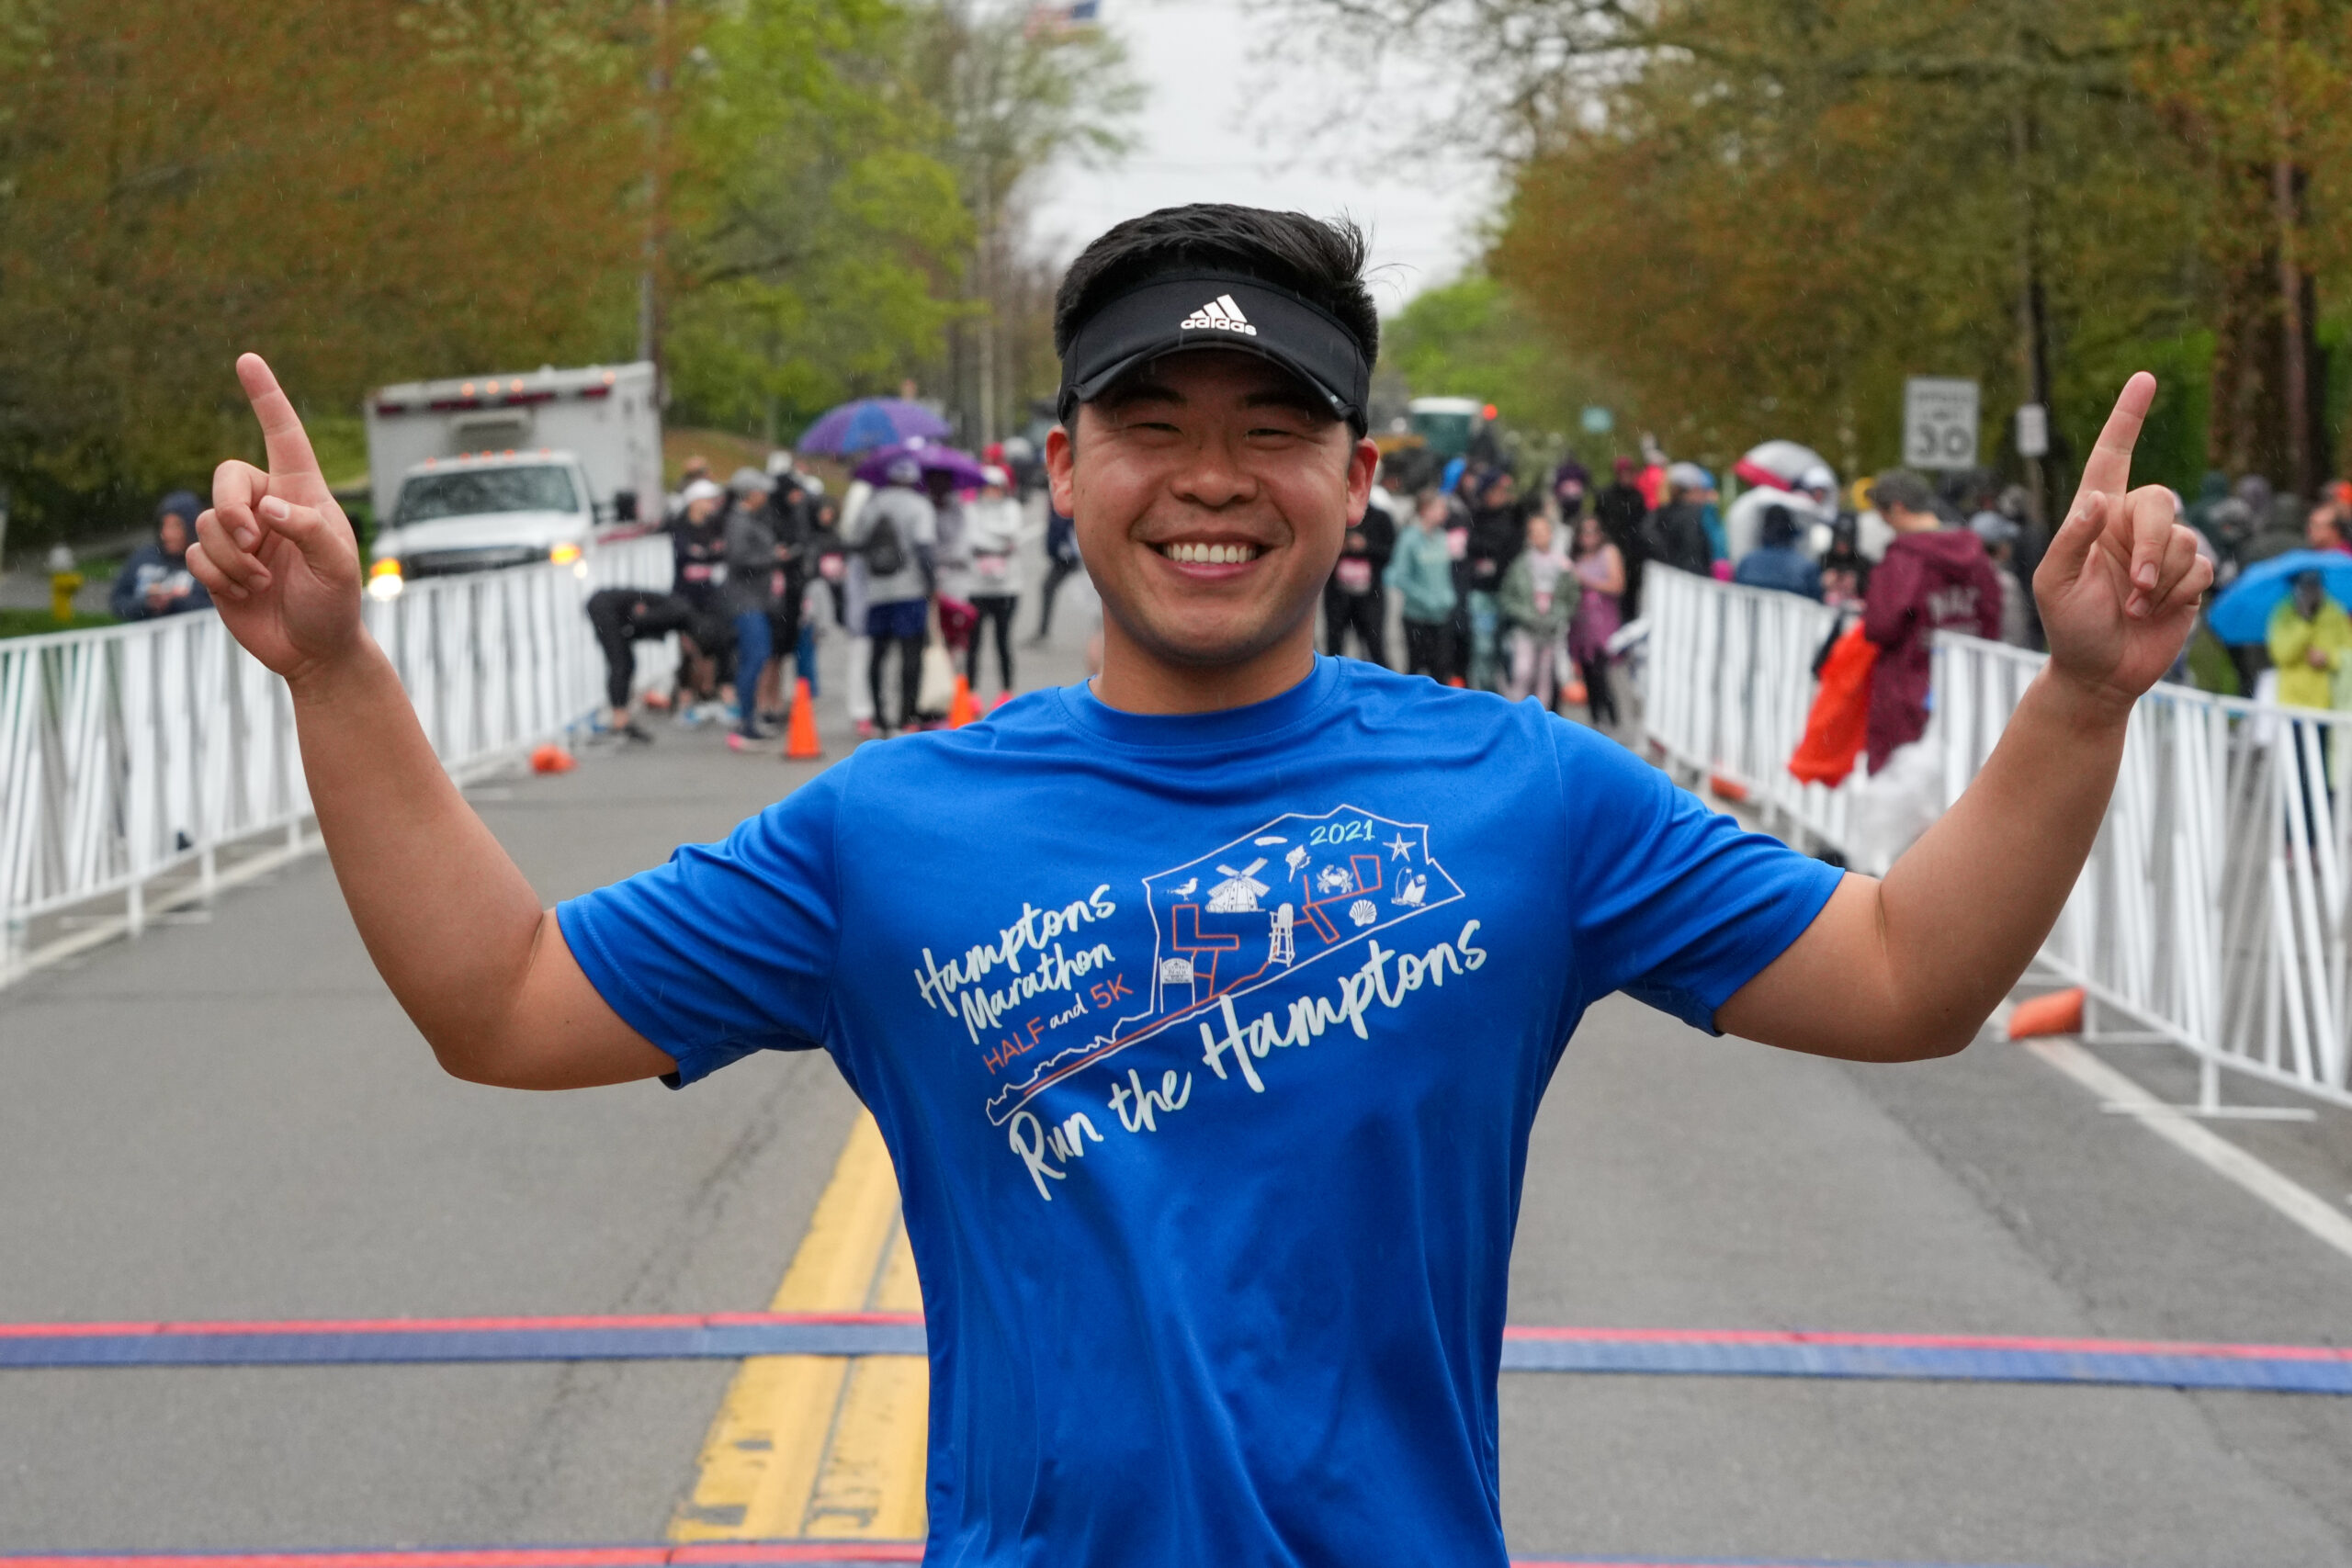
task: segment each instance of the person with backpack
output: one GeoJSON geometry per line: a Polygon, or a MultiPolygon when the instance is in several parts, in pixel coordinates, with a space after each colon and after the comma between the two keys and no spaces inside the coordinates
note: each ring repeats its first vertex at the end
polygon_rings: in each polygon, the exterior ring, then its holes
{"type": "Polygon", "coordinates": [[[843,525],[843,542],[862,558],[866,573],[865,632],[873,645],[866,671],[875,717],[857,726],[861,738],[893,734],[885,700],[884,666],[894,649],[899,655],[900,700],[898,730],[910,731],[920,727],[919,701],[936,536],[936,515],[923,487],[922,470],[915,457],[902,457],[892,460],[885,471],[885,481],[843,525]]]}
{"type": "Polygon", "coordinates": [[[766,738],[758,722],[758,692],[773,651],[772,616],[782,567],[770,498],[772,481],[763,470],[745,467],[731,477],[728,486],[730,498],[723,525],[724,557],[727,569],[719,600],[734,631],[737,729],[729,736],[729,748],[742,751],[766,738]]]}

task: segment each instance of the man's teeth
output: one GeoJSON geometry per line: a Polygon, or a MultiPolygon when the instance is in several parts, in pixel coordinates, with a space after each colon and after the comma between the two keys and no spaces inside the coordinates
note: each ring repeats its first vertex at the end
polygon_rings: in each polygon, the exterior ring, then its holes
{"type": "Polygon", "coordinates": [[[1175,543],[1160,547],[1161,552],[1171,560],[1187,564],[1238,564],[1252,560],[1261,552],[1258,546],[1244,544],[1175,543]]]}

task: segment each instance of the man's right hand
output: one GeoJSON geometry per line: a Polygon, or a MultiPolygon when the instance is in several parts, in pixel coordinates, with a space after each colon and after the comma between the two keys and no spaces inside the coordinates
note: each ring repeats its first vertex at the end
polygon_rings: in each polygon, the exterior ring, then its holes
{"type": "Polygon", "coordinates": [[[213,479],[213,506],[198,518],[196,545],[187,553],[189,570],[208,588],[228,629],[254,658],[291,683],[334,664],[361,643],[361,570],[356,535],[326,485],[299,418],[264,360],[251,353],[240,356],[235,369],[263,431],[268,471],[235,459],[220,464],[213,479]]]}

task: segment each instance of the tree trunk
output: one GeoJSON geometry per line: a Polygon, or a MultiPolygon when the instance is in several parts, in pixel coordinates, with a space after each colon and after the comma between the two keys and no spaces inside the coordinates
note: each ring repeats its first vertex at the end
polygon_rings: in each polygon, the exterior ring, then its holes
{"type": "Polygon", "coordinates": [[[2271,174],[2278,290],[2281,402],[2282,484],[2295,495],[2309,500],[2315,492],[2311,388],[2312,331],[2305,302],[2312,284],[2300,265],[2298,237],[2304,175],[2288,157],[2275,159],[2271,174]]]}

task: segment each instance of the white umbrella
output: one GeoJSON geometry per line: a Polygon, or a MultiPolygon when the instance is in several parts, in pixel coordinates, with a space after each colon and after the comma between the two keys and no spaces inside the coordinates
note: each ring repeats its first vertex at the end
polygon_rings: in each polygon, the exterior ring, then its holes
{"type": "Polygon", "coordinates": [[[1815,451],[1797,442],[1774,439],[1755,446],[1735,465],[1734,473],[1745,483],[1783,491],[1794,491],[1808,469],[1829,467],[1815,451]]]}

